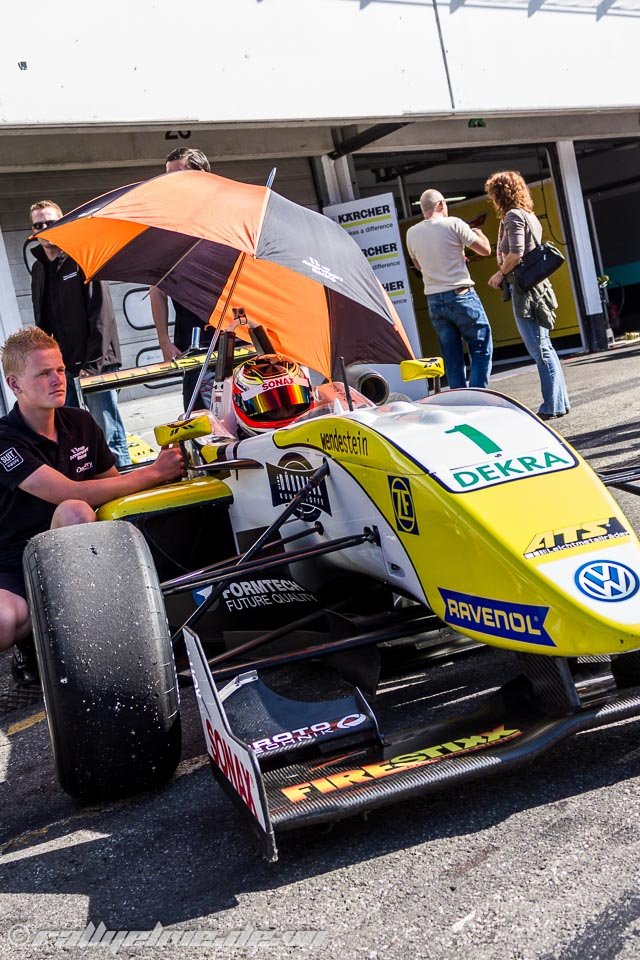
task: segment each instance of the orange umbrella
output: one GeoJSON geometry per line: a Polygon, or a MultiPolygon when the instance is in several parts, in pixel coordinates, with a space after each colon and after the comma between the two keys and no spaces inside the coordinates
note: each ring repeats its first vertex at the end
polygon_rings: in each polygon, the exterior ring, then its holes
{"type": "Polygon", "coordinates": [[[181,171],[114,190],[74,210],[46,231],[46,238],[77,260],[89,279],[126,281],[152,284],[215,326],[223,313],[231,320],[231,307],[243,307],[249,317],[266,327],[275,348],[329,377],[338,373],[338,358],[343,355],[346,362],[398,363],[413,356],[406,334],[390,300],[356,243],[334,221],[284,198],[267,187],[245,184],[200,171],[181,171]]]}

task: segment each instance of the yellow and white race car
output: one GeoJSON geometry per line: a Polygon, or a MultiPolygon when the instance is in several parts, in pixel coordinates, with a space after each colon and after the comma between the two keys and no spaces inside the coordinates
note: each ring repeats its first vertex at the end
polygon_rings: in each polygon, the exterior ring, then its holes
{"type": "MultiPolygon", "coordinates": [[[[346,816],[522,764],[571,733],[640,714],[640,545],[626,518],[600,479],[566,441],[524,407],[493,391],[466,389],[377,405],[332,383],[321,389],[310,412],[287,427],[240,439],[205,416],[159,430],[161,442],[183,442],[190,452],[189,479],[107,504],[99,510],[99,523],[40,534],[26,547],[25,567],[57,772],[64,790],[81,798],[106,798],[162,781],[172,775],[180,756],[179,678],[194,685],[214,776],[252,823],[268,858],[277,859],[276,832],[346,816]]],[[[407,361],[409,377],[426,364],[407,361]]]]}

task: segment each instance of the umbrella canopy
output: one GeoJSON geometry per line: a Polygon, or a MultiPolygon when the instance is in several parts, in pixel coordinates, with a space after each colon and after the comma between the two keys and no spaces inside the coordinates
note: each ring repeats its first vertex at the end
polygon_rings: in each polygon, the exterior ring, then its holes
{"type": "Polygon", "coordinates": [[[214,326],[227,306],[229,323],[232,316],[231,307],[244,307],[248,317],[264,325],[277,349],[329,377],[338,372],[337,359],[343,355],[346,362],[398,363],[414,354],[390,299],[355,242],[334,221],[286,199],[266,187],[245,184],[200,171],[180,171],[114,190],[74,210],[46,232],[46,237],[80,264],[88,279],[140,282],[156,286],[214,326]]]}

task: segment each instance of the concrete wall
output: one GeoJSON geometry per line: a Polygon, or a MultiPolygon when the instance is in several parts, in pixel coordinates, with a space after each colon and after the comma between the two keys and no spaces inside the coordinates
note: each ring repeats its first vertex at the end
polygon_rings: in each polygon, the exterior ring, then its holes
{"type": "Polygon", "coordinates": [[[192,0],[186,7],[171,0],[112,0],[107,6],[67,0],[63,9],[42,0],[12,5],[0,36],[0,125],[19,127],[36,124],[170,123],[181,127],[201,122],[227,123],[428,116],[470,112],[485,113],[635,106],[639,102],[640,76],[635,65],[640,11],[635,0],[388,0],[192,0]]]}
{"type": "MultiPolygon", "coordinates": [[[[45,198],[55,200],[67,212],[90,199],[124,184],[145,180],[164,172],[165,151],[157,165],[133,166],[110,166],[107,159],[99,166],[76,169],[55,165],[47,169],[5,173],[0,166],[0,227],[6,230],[23,229],[26,233],[29,223],[29,208],[32,202],[45,198]]],[[[213,172],[244,182],[264,184],[271,168],[276,165],[277,173],[273,188],[291,200],[318,210],[318,201],[310,161],[305,157],[301,158],[250,160],[241,162],[213,164],[213,172]]],[[[193,145],[203,146],[199,138],[193,145]]]]}

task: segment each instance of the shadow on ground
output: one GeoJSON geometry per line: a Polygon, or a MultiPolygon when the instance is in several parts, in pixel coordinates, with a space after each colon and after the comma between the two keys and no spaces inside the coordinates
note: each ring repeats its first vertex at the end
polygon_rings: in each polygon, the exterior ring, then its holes
{"type": "MultiPolygon", "coordinates": [[[[79,894],[88,898],[88,918],[97,925],[101,920],[111,929],[152,929],[159,920],[164,926],[183,923],[211,914],[224,914],[237,908],[244,895],[264,890],[277,903],[278,889],[418,845],[426,858],[434,841],[477,834],[523,811],[552,803],[560,805],[569,798],[625,780],[640,772],[637,750],[640,720],[575,736],[523,772],[517,772],[474,783],[436,797],[397,804],[371,814],[367,819],[346,819],[329,830],[310,828],[279,836],[280,861],[270,865],[259,859],[249,828],[215,784],[207,766],[175,780],[164,789],[108,807],[83,809],[69,806],[66,817],[44,828],[34,829],[5,845],[3,892],[17,894],[79,894]],[[52,843],[67,843],[63,849],[51,849],[52,843]]],[[[573,818],[560,816],[547,829],[552,833],[575,830],[573,818]]],[[[452,868],[443,862],[441,874],[445,879],[452,868]]],[[[232,921],[241,928],[244,919],[232,921]]],[[[312,926],[311,913],[304,921],[312,926]]]]}

